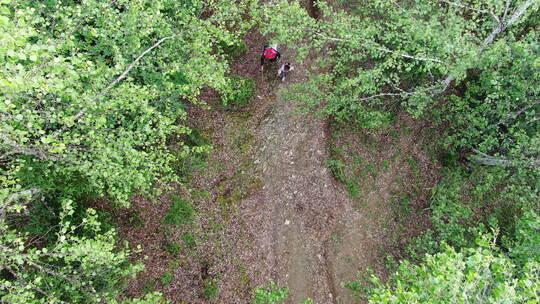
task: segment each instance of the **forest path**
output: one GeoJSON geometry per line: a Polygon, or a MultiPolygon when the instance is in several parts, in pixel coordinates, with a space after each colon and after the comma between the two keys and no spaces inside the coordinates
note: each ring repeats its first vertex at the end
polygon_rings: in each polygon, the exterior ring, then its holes
{"type": "MultiPolygon", "coordinates": [[[[352,303],[352,296],[345,296],[351,293],[340,286],[341,278],[335,274],[334,268],[343,271],[343,254],[337,256],[331,247],[333,234],[339,223],[352,213],[353,203],[341,184],[335,181],[325,162],[329,158],[328,143],[328,126],[326,120],[308,115],[297,114],[298,105],[295,101],[287,100],[276,94],[280,89],[291,84],[289,82],[281,83],[274,74],[274,70],[264,71],[264,77],[278,84],[258,97],[272,103],[269,114],[261,122],[256,135],[258,146],[254,162],[260,167],[262,186],[261,193],[252,198],[245,211],[252,223],[253,235],[256,235],[254,247],[260,251],[260,257],[266,261],[258,272],[271,278],[281,286],[288,286],[290,291],[287,302],[296,304],[310,298],[316,303],[352,303]]],[[[309,61],[300,66],[297,65],[287,81],[300,82],[305,80],[309,61]]],[[[360,265],[356,259],[353,267],[349,267],[349,273],[354,274],[360,265]]],[[[357,237],[353,233],[353,241],[362,241],[357,237]]],[[[347,243],[344,250],[356,244],[347,243]]]]}

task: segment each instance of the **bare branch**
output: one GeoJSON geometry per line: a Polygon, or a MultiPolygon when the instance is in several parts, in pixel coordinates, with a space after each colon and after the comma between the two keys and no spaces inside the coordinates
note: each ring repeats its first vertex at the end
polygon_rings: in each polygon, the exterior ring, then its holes
{"type": "Polygon", "coordinates": [[[357,101],[362,101],[371,99],[379,97],[388,96],[401,96],[405,94],[406,95],[413,95],[414,93],[407,92],[402,90],[404,92],[400,93],[383,93],[374,95],[367,97],[362,98],[357,101]]]}
{"type": "MultiPolygon", "coordinates": [[[[528,0],[519,8],[513,14],[508,21],[503,19],[492,31],[484,40],[482,44],[477,53],[479,57],[482,52],[492,43],[497,35],[505,30],[518,20],[534,2],[536,0],[528,0]]],[[[441,84],[441,88],[433,92],[434,95],[440,94],[444,92],[452,81],[454,80],[455,76],[450,73],[441,84]]]]}
{"type": "Polygon", "coordinates": [[[3,133],[0,133],[0,137],[6,144],[10,146],[14,149],[5,153],[0,156],[0,160],[10,155],[17,154],[22,154],[34,156],[39,158],[43,160],[58,160],[62,157],[34,148],[29,148],[23,147],[19,144],[7,136],[3,133]]]}
{"type": "Polygon", "coordinates": [[[498,124],[504,123],[508,121],[509,120],[514,119],[520,115],[524,112],[529,109],[535,105],[540,104],[540,100],[537,100],[533,102],[533,103],[526,106],[519,110],[519,111],[511,113],[504,119],[499,122],[498,124]]]}
{"type": "Polygon", "coordinates": [[[491,156],[478,150],[474,149],[472,150],[479,155],[477,155],[470,157],[471,161],[484,165],[491,166],[495,166],[514,167],[518,166],[531,167],[540,167],[540,159],[525,160],[521,159],[520,160],[504,158],[505,157],[499,157],[491,156]]]}
{"type": "MultiPolygon", "coordinates": [[[[432,58],[413,56],[414,55],[405,54],[390,50],[380,47],[375,47],[375,49],[388,53],[396,54],[399,56],[407,58],[414,59],[420,61],[430,61],[440,63],[444,63],[444,62],[438,59],[432,58]]],[[[314,33],[317,35],[326,39],[334,41],[345,42],[353,42],[350,40],[342,39],[333,37],[329,37],[324,35],[320,33],[314,33]]],[[[368,48],[367,46],[363,45],[364,48],[368,48]]]]}
{"type": "MultiPolygon", "coordinates": [[[[113,86],[117,84],[124,79],[127,75],[144,56],[160,45],[164,42],[171,39],[178,37],[181,33],[161,38],[160,40],[150,47],[144,51],[131,63],[128,66],[121,74],[106,87],[104,88],[102,92],[95,96],[90,102],[94,102],[96,100],[100,97],[106,94],[113,86]]],[[[85,110],[81,110],[74,116],[73,120],[74,122],[78,120],[85,115],[86,111],[85,110]]],[[[67,125],[60,130],[61,133],[67,129],[67,125]]]]}
{"type": "Polygon", "coordinates": [[[161,38],[160,40],[140,54],[125,70],[121,75],[108,85],[105,89],[105,91],[109,90],[112,87],[121,81],[140,60],[147,54],[164,42],[164,41],[175,38],[181,34],[176,34],[174,35],[173,35],[161,38]]]}
{"type": "Polygon", "coordinates": [[[502,19],[502,20],[506,19],[508,12],[510,4],[510,0],[506,0],[506,4],[504,13],[502,19]]]}
{"type": "Polygon", "coordinates": [[[42,189],[36,188],[31,188],[26,190],[25,190],[11,194],[10,196],[5,199],[5,202],[9,203],[10,202],[17,200],[22,197],[31,197],[38,193],[42,191],[42,189]]]}
{"type": "Polygon", "coordinates": [[[537,116],[526,123],[528,124],[526,125],[531,124],[539,120],[540,120],[540,116],[537,116]]]}

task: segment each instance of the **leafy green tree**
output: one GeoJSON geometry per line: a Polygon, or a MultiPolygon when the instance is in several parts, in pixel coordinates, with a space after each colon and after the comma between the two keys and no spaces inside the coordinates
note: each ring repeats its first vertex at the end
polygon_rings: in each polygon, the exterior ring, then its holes
{"type": "Polygon", "coordinates": [[[441,241],[455,248],[464,248],[473,247],[478,233],[487,233],[491,228],[500,230],[502,246],[507,251],[515,247],[517,239],[524,238],[533,240],[536,233],[531,223],[525,224],[524,216],[531,219],[538,216],[537,211],[540,206],[540,194],[538,184],[530,181],[540,180],[539,175],[533,173],[521,174],[515,170],[502,167],[484,167],[476,165],[471,168],[458,167],[445,169],[442,173],[444,177],[438,185],[432,189],[432,196],[430,205],[432,228],[427,231],[419,238],[414,241],[414,257],[418,258],[417,254],[427,252],[432,254],[438,251],[441,241]],[[525,233],[518,233],[521,229],[525,233]]]}
{"type": "Polygon", "coordinates": [[[317,65],[313,67],[307,81],[293,86],[285,92],[291,99],[303,102],[308,110],[329,116],[339,121],[351,121],[363,127],[371,128],[388,124],[392,119],[392,114],[403,109],[416,116],[423,116],[440,125],[446,136],[441,144],[452,153],[458,151],[474,164],[466,168],[457,163],[445,171],[446,178],[435,188],[431,208],[434,227],[420,242],[424,250],[431,253],[419,266],[404,262],[390,285],[386,286],[379,281],[371,299],[375,303],[444,303],[451,300],[460,303],[493,303],[538,301],[538,295],[531,291],[538,289],[538,258],[534,244],[537,234],[540,145],[538,49],[539,1],[529,0],[504,1],[500,0],[478,1],[469,0],[407,1],[378,0],[374,1],[346,1],[346,9],[328,1],[316,1],[322,18],[313,20],[298,2],[276,1],[263,7],[261,17],[264,32],[273,35],[276,41],[296,46],[299,59],[310,56],[317,65]],[[511,254],[503,255],[494,247],[476,247],[474,238],[480,233],[486,233],[491,228],[501,229],[500,249],[511,254]],[[441,241],[451,244],[456,250],[441,245],[441,241]],[[284,13],[272,13],[276,7],[284,13]]]}
{"type": "Polygon", "coordinates": [[[245,30],[239,25],[244,9],[225,1],[216,1],[206,8],[203,1],[182,2],[165,0],[157,1],[85,1],[81,3],[70,1],[31,2],[6,0],[1,3],[3,42],[0,51],[1,77],[0,81],[1,95],[0,149],[5,183],[15,193],[27,190],[92,193],[106,195],[123,204],[127,204],[129,196],[135,189],[142,191],[149,189],[158,179],[164,182],[175,180],[170,164],[176,160],[207,149],[203,147],[189,147],[181,141],[171,139],[190,132],[189,128],[177,123],[185,119],[187,102],[197,102],[196,98],[203,87],[211,87],[223,92],[231,90],[225,75],[228,70],[224,55],[216,51],[218,42],[234,43],[245,30]],[[200,18],[204,9],[212,11],[209,18],[200,18]]]}
{"type": "MultiPolygon", "coordinates": [[[[527,0],[517,1],[399,1],[379,0],[370,2],[356,1],[347,4],[355,13],[349,13],[323,1],[316,2],[324,18],[313,21],[297,2],[279,1],[266,6],[261,17],[264,31],[275,36],[275,40],[295,45],[301,58],[308,56],[318,57],[317,52],[323,52],[324,58],[317,58],[320,67],[314,71],[307,82],[293,87],[290,92],[311,109],[323,108],[322,113],[340,120],[354,121],[364,127],[376,127],[390,122],[390,113],[400,106],[417,116],[435,107],[444,112],[450,111],[456,115],[444,115],[443,120],[452,121],[453,140],[478,152],[477,160],[485,164],[497,161],[489,158],[495,152],[520,159],[533,157],[537,150],[538,118],[537,44],[538,1],[527,0]],[[461,86],[470,87],[468,96],[446,104],[444,95],[461,86]],[[510,130],[501,136],[495,135],[501,128],[510,130]],[[519,143],[511,148],[505,147],[511,144],[517,136],[519,143]],[[282,13],[272,13],[277,6],[282,13]],[[493,142],[501,139],[507,142],[493,142]]],[[[499,163],[510,161],[504,157],[499,163]]]]}
{"type": "MultiPolygon", "coordinates": [[[[235,45],[252,23],[244,18],[253,2],[248,0],[233,4],[229,1],[123,0],[108,1],[90,0],[81,1],[65,0],[40,1],[0,0],[0,247],[0,299],[7,303],[90,303],[113,302],[121,294],[125,280],[143,268],[129,263],[130,249],[117,244],[115,230],[100,223],[97,212],[84,206],[85,201],[94,197],[105,197],[122,206],[128,206],[131,194],[135,191],[146,193],[154,189],[166,189],[167,182],[179,180],[172,164],[209,150],[209,145],[190,145],[183,141],[191,131],[185,124],[188,104],[200,102],[197,98],[203,88],[212,88],[223,94],[231,94],[233,89],[228,78],[228,58],[223,46],[235,45]],[[37,217],[32,212],[44,202],[57,206],[55,218],[46,220],[43,234],[31,235],[23,221],[37,217]]],[[[151,294],[142,299],[126,300],[126,303],[163,303],[160,294],[151,294]]]]}
{"type": "Polygon", "coordinates": [[[373,289],[368,288],[369,303],[536,303],[540,298],[540,264],[533,262],[528,263],[523,266],[517,266],[506,256],[497,251],[492,243],[486,242],[484,238],[476,249],[465,249],[459,252],[451,247],[447,247],[441,252],[434,255],[427,255],[423,261],[417,265],[403,261],[389,283],[382,283],[378,278],[372,278],[373,289]]]}
{"type": "Polygon", "coordinates": [[[145,266],[139,264],[129,265],[130,250],[126,248],[117,248],[114,229],[103,230],[95,210],[88,208],[80,224],[76,224],[72,222],[75,211],[74,202],[64,199],[59,217],[58,231],[54,241],[43,247],[34,245],[40,242],[40,236],[22,234],[8,224],[9,219],[17,216],[18,205],[13,205],[8,209],[3,208],[0,220],[0,262],[2,266],[0,278],[0,300],[6,303],[95,303],[112,301],[120,294],[126,277],[133,276],[145,266]]]}

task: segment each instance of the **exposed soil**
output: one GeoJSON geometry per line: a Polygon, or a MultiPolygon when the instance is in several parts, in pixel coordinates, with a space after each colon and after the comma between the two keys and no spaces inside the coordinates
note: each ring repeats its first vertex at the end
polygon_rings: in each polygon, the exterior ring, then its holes
{"type": "MultiPolygon", "coordinates": [[[[296,65],[287,82],[282,83],[275,74],[277,66],[271,67],[261,74],[257,61],[264,38],[253,30],[246,38],[249,51],[235,62],[232,73],[257,79],[257,92],[253,102],[246,109],[234,111],[220,106],[217,94],[209,90],[201,95],[210,107],[194,106],[189,114],[194,127],[211,140],[214,150],[207,161],[207,167],[198,171],[173,193],[193,203],[197,211],[196,219],[188,225],[172,226],[163,221],[171,202],[171,193],[166,193],[153,202],[143,197],[134,198],[132,210],[117,212],[116,216],[124,223],[120,230],[122,237],[133,245],[142,244],[144,249],[134,259],[145,263],[147,269],[129,283],[129,295],[133,296],[158,288],[174,303],[249,303],[254,287],[268,284],[269,279],[291,290],[287,302],[296,304],[309,298],[320,304],[357,302],[342,283],[357,278],[357,272],[373,268],[384,274],[384,256],[398,252],[388,244],[390,238],[403,237],[403,242],[425,227],[426,223],[404,224],[394,216],[393,197],[403,189],[395,179],[398,175],[405,177],[411,169],[398,160],[376,178],[357,179],[363,204],[357,198],[353,199],[342,182],[337,180],[327,166],[327,161],[334,156],[328,145],[354,147],[346,153],[363,153],[377,163],[387,158],[389,151],[403,149],[403,153],[412,153],[424,163],[419,183],[423,184],[435,169],[420,148],[420,143],[412,132],[374,152],[363,149],[364,143],[349,143],[359,138],[357,130],[348,130],[346,126],[330,128],[328,120],[295,114],[298,106],[294,101],[281,98],[277,91],[291,83],[305,80],[309,61],[296,65]],[[181,245],[178,251],[167,250],[173,242],[181,245]],[[215,285],[219,291],[209,297],[207,292],[215,285]],[[340,136],[331,136],[339,128],[340,136]]],[[[283,60],[292,61],[291,51],[283,50],[283,60]]],[[[414,125],[409,117],[400,117],[399,121],[414,125]]],[[[383,141],[386,137],[383,132],[373,136],[383,141]]],[[[422,222],[426,216],[411,216],[422,222]]]]}

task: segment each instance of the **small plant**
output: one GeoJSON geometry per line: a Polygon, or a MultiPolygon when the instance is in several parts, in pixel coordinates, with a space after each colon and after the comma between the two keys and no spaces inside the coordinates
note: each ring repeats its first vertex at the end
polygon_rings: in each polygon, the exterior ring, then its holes
{"type": "Polygon", "coordinates": [[[447,151],[440,156],[440,161],[443,166],[448,167],[453,167],[457,164],[458,160],[457,153],[453,151],[447,151]]]}
{"type": "Polygon", "coordinates": [[[355,281],[346,282],[342,283],[342,286],[350,290],[357,299],[361,301],[366,301],[368,300],[366,296],[369,292],[371,287],[372,287],[371,278],[374,274],[374,272],[372,269],[368,269],[362,272],[358,272],[359,279],[355,281]]]}
{"type": "Polygon", "coordinates": [[[208,279],[203,281],[204,288],[202,292],[202,296],[206,299],[210,299],[216,297],[219,293],[219,289],[216,283],[220,280],[218,278],[214,278],[212,279],[208,279]]]}
{"type": "Polygon", "coordinates": [[[160,279],[162,284],[165,285],[169,285],[173,278],[173,274],[171,270],[167,270],[161,277],[160,279]]]}
{"type": "Polygon", "coordinates": [[[348,180],[346,184],[347,184],[347,189],[349,193],[349,195],[353,198],[359,198],[360,188],[356,179],[350,179],[352,180],[348,180]]]}
{"type": "Polygon", "coordinates": [[[398,261],[392,256],[388,254],[387,254],[385,258],[385,265],[386,269],[390,271],[394,271],[399,265],[398,261]]]}
{"type": "Polygon", "coordinates": [[[186,233],[180,237],[184,243],[183,246],[185,247],[183,248],[194,249],[197,247],[197,241],[196,236],[192,233],[186,233]]]}
{"type": "Polygon", "coordinates": [[[254,80],[247,78],[239,76],[233,76],[229,79],[230,85],[229,89],[222,94],[222,100],[225,105],[230,105],[230,106],[238,108],[246,106],[255,93],[255,89],[256,85],[254,80]]]}
{"type": "Polygon", "coordinates": [[[418,174],[418,171],[420,166],[418,162],[412,157],[408,157],[406,160],[407,162],[411,167],[413,171],[413,174],[418,174]]]}
{"type": "Polygon", "coordinates": [[[346,182],[344,181],[346,180],[344,171],[345,165],[341,160],[337,159],[327,159],[326,164],[329,168],[335,178],[342,182],[346,182]]]}
{"type": "Polygon", "coordinates": [[[170,207],[168,212],[165,217],[165,222],[171,224],[181,226],[192,221],[195,213],[195,209],[193,205],[189,202],[177,196],[173,196],[172,199],[173,202],[170,207]]]}
{"type": "Polygon", "coordinates": [[[341,244],[343,242],[343,238],[341,236],[334,234],[332,234],[331,237],[332,241],[336,244],[341,244]]]}
{"type": "Polygon", "coordinates": [[[289,291],[288,287],[278,287],[274,282],[270,280],[270,284],[268,287],[264,287],[260,286],[255,289],[255,295],[254,304],[272,304],[281,303],[288,295],[289,291]]]}
{"type": "Polygon", "coordinates": [[[132,227],[144,227],[145,225],[145,223],[141,216],[140,212],[139,211],[135,211],[128,214],[126,221],[126,225],[132,227]]]}
{"type": "Polygon", "coordinates": [[[169,253],[173,255],[176,255],[180,253],[181,249],[181,247],[179,243],[177,242],[170,242],[165,245],[165,250],[169,253]]]}

